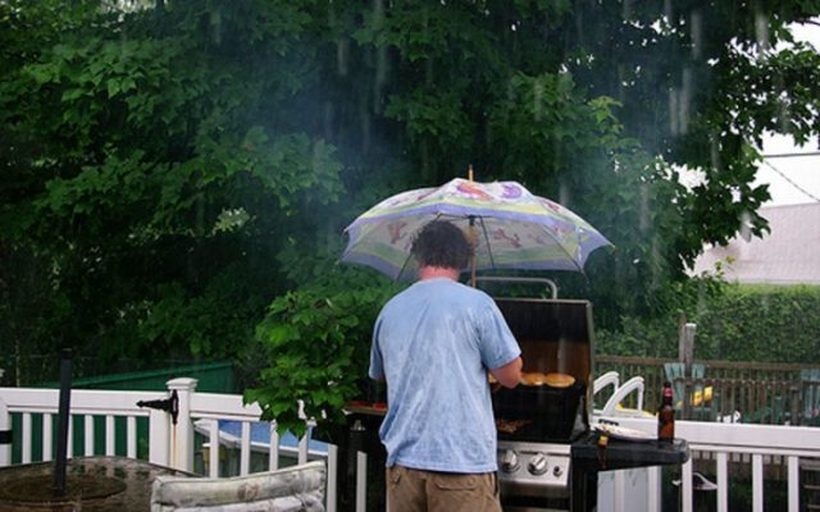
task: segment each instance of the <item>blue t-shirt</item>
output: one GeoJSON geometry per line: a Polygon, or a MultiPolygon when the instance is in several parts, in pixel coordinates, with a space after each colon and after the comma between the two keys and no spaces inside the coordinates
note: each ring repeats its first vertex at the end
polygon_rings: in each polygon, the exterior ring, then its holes
{"type": "Polygon", "coordinates": [[[462,473],[483,473],[497,470],[496,432],[486,371],[508,364],[521,354],[520,349],[495,303],[486,293],[445,278],[436,278],[417,282],[391,299],[383,308],[374,327],[369,376],[374,379],[386,379],[388,392],[388,410],[380,430],[380,436],[387,450],[387,467],[397,464],[414,469],[462,473]]]}

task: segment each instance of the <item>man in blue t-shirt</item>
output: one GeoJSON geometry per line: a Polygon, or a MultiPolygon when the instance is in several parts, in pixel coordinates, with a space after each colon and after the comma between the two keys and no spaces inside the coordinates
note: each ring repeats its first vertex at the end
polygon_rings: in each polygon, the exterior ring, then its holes
{"type": "Polygon", "coordinates": [[[487,294],[457,282],[460,272],[468,263],[473,249],[461,229],[446,221],[433,221],[424,227],[413,242],[412,251],[419,264],[419,280],[389,301],[381,311],[374,328],[369,374],[372,379],[387,381],[388,409],[380,430],[380,437],[387,450],[387,496],[391,512],[420,511],[459,512],[501,511],[497,484],[496,435],[487,371],[502,385],[511,388],[518,384],[522,365],[520,349],[495,303],[487,294]]]}

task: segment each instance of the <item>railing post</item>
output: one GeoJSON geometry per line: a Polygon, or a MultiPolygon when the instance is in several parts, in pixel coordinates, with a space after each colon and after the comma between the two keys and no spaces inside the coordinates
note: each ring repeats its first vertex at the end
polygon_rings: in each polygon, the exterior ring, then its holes
{"type": "Polygon", "coordinates": [[[694,355],[694,350],[696,326],[696,323],[686,323],[681,326],[681,329],[679,335],[679,359],[684,365],[684,376],[688,378],[692,376],[692,366],[694,355]]]}
{"type": "Polygon", "coordinates": [[[798,512],[800,504],[799,458],[795,456],[789,456],[787,459],[788,476],[787,480],[788,510],[790,512],[798,512]]]}
{"type": "Polygon", "coordinates": [[[683,464],[681,470],[681,483],[680,487],[681,493],[681,508],[682,512],[693,512],[693,486],[692,482],[693,472],[693,462],[691,458],[683,464]]]}
{"type": "Polygon", "coordinates": [[[729,493],[728,462],[728,452],[718,452],[716,464],[717,466],[717,483],[718,487],[717,492],[717,512],[728,512],[728,507],[729,503],[728,498],[729,493]]]}
{"type": "Polygon", "coordinates": [[[356,483],[355,506],[356,512],[364,512],[366,508],[367,470],[368,457],[366,453],[361,451],[357,451],[356,456],[356,483]]]}
{"type": "Polygon", "coordinates": [[[337,496],[338,462],[338,446],[333,444],[328,444],[327,461],[327,482],[326,505],[326,512],[337,512],[337,496]]]}
{"type": "Polygon", "coordinates": [[[10,466],[11,462],[11,419],[8,410],[7,404],[0,397],[0,467],[10,466]]]}
{"type": "Polygon", "coordinates": [[[647,504],[647,510],[650,512],[659,512],[662,510],[661,475],[661,466],[656,466],[647,468],[648,489],[647,504]]]}
{"type": "Polygon", "coordinates": [[[175,423],[172,427],[172,434],[170,442],[171,467],[187,471],[193,471],[194,430],[191,415],[191,398],[196,388],[198,381],[193,378],[177,378],[168,381],[166,385],[170,393],[177,392],[178,396],[178,414],[175,423]]]}
{"type": "Polygon", "coordinates": [[[763,456],[757,453],[752,455],[752,499],[753,497],[752,508],[753,512],[764,512],[764,493],[763,462],[763,456]]]}

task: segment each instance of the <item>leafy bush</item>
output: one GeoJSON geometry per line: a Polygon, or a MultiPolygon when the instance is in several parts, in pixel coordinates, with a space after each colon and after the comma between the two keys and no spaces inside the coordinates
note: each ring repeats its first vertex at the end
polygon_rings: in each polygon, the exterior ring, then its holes
{"type": "Polygon", "coordinates": [[[247,402],[258,401],[263,410],[262,419],[275,420],[280,431],[290,430],[298,435],[304,431],[305,425],[296,406],[297,400],[302,400],[307,417],[340,421],[342,406],[360,393],[359,383],[366,378],[372,329],[377,314],[386,300],[396,292],[397,286],[389,286],[384,279],[372,279],[372,273],[358,269],[336,266],[322,279],[306,284],[275,299],[269,308],[267,316],[257,329],[258,347],[251,355],[259,366],[257,382],[244,393],[247,402]]]}
{"type": "Polygon", "coordinates": [[[696,346],[700,357],[716,359],[806,363],[820,362],[820,287],[801,286],[795,287],[765,287],[733,286],[710,307],[705,308],[696,320],[699,326],[696,346]]]}
{"type": "Polygon", "coordinates": [[[649,319],[623,317],[620,330],[599,330],[597,334],[597,352],[607,354],[664,357],[676,357],[678,348],[678,325],[683,320],[697,324],[695,358],[703,359],[795,363],[820,363],[820,287],[812,286],[778,287],[722,284],[713,280],[695,279],[686,284],[674,285],[679,301],[664,315],[649,319]]]}

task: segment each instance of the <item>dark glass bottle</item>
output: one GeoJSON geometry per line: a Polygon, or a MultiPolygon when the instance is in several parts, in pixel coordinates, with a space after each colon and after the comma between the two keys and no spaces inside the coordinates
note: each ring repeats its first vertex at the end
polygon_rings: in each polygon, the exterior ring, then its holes
{"type": "Polygon", "coordinates": [[[674,439],[674,417],[675,413],[673,403],[673,392],[670,382],[664,382],[662,393],[662,400],[661,405],[658,411],[658,439],[662,442],[672,442],[674,439]]]}

